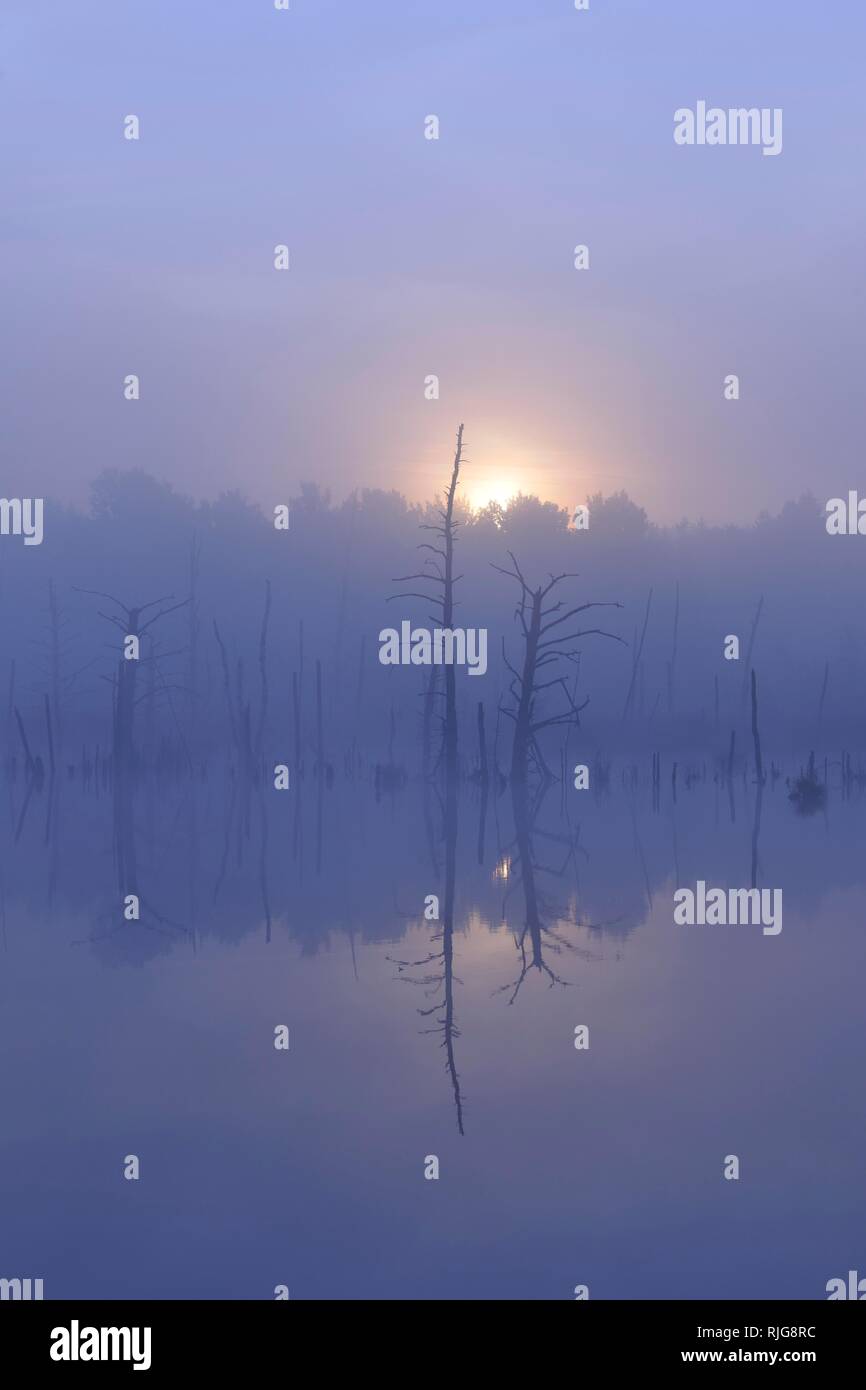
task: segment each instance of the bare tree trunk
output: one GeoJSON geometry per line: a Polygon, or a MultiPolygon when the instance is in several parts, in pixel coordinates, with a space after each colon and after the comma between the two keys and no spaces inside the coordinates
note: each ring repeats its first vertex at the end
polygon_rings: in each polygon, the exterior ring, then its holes
{"type": "MultiPolygon", "coordinates": [[[[399,598],[425,598],[441,609],[443,629],[452,629],[454,605],[454,588],[460,577],[454,575],[454,539],[458,523],[454,521],[454,505],[462,458],[464,425],[458,427],[450,484],[445,496],[445,507],[437,512],[442,521],[442,525],[424,525],[422,529],[433,531],[441,538],[442,545],[424,544],[418,548],[429,550],[438,558],[427,562],[427,572],[402,576],[396,582],[410,579],[441,585],[441,597],[414,592],[394,594],[389,601],[399,598]]],[[[444,665],[445,704],[442,751],[446,774],[456,776],[458,765],[457,751],[458,727],[456,696],[456,673],[453,663],[444,665]]]]}
{"type": "Polygon", "coordinates": [[[323,711],[322,700],[321,660],[317,658],[316,663],[316,703],[318,775],[320,779],[324,777],[323,711]]]}
{"type": "Polygon", "coordinates": [[[61,664],[60,617],[53,577],[48,582],[50,626],[51,680],[52,699],[54,715],[54,726],[58,756],[62,756],[63,732],[61,709],[61,664]]]}
{"type": "Polygon", "coordinates": [[[485,731],[484,708],[483,702],[479,700],[477,708],[478,736],[479,740],[479,761],[480,777],[482,784],[487,784],[489,777],[489,772],[485,731]]]}
{"type": "Polygon", "coordinates": [[[299,776],[301,771],[301,734],[298,680],[298,673],[293,671],[292,678],[293,703],[294,744],[295,750],[295,771],[299,776]]]}
{"type": "Polygon", "coordinates": [[[434,715],[436,688],[438,681],[438,666],[431,665],[429,678],[424,699],[422,726],[422,757],[423,771],[425,778],[430,776],[433,771],[432,746],[432,724],[434,715]]]}
{"type": "Polygon", "coordinates": [[[528,753],[533,740],[532,729],[532,711],[541,622],[542,591],[540,587],[531,593],[532,605],[528,627],[525,634],[524,657],[512,750],[511,777],[513,782],[525,785],[528,777],[528,753]]]}
{"type": "MultiPolygon", "coordinates": [[[[456,731],[455,727],[455,764],[446,755],[445,810],[444,834],[445,842],[445,891],[443,909],[442,955],[444,992],[442,1022],[446,1061],[453,1088],[459,1134],[464,1134],[462,1102],[454,1046],[455,1029],[453,984],[455,899],[456,895],[456,871],[458,828],[458,807],[456,765],[456,731]]],[[[454,482],[456,485],[456,465],[454,482]]]]}
{"type": "MultiPolygon", "coordinates": [[[[519,583],[520,593],[516,614],[521,626],[524,642],[522,671],[518,671],[508,660],[503,639],[503,662],[513,678],[508,691],[516,708],[504,711],[515,723],[510,777],[518,787],[525,787],[528,779],[530,750],[545,781],[553,780],[553,776],[544,758],[537,736],[545,728],[579,723],[580,711],[589,700],[578,706],[562,673],[545,680],[538,680],[543,668],[564,661],[574,664],[578,661],[579,651],[568,644],[588,635],[599,635],[622,641],[616,635],[598,628],[566,632],[562,635],[549,636],[553,630],[590,609],[602,606],[622,607],[619,603],[586,602],[561,612],[564,600],[553,600],[546,609],[543,604],[564,579],[576,577],[568,574],[551,575],[548,583],[533,590],[526,582],[513,552],[508,552],[514,568],[509,570],[493,567],[519,583]],[[553,687],[559,688],[566,698],[566,709],[547,718],[536,718],[536,700],[542,692],[553,687]]],[[[632,679],[637,668],[633,665],[632,679]]]]}
{"type": "Polygon", "coordinates": [[[642,631],[639,643],[633,657],[633,663],[631,677],[623,712],[623,722],[627,719],[633,700],[638,667],[642,654],[647,628],[653,594],[653,588],[649,589],[642,631]]]}
{"type": "MultiPolygon", "coordinates": [[[[445,559],[443,597],[443,626],[446,630],[451,629],[453,621],[454,587],[453,561],[454,555],[454,527],[453,512],[463,448],[463,423],[458,428],[456,448],[451,480],[447,495],[444,531],[445,559]]],[[[453,663],[445,666],[445,723],[444,740],[446,771],[456,774],[457,764],[457,746],[456,673],[453,663]]]]}
{"type": "Polygon", "coordinates": [[[751,674],[751,704],[752,730],[755,753],[757,780],[760,787],[764,784],[764,778],[760,740],[758,726],[756,676],[753,668],[751,674]]]}
{"type": "MultiPolygon", "coordinates": [[[[133,772],[135,763],[134,728],[138,659],[127,659],[122,651],[119,661],[113,702],[114,720],[114,774],[121,778],[133,772]]],[[[139,645],[144,634],[160,620],[188,603],[190,599],[185,599],[168,607],[162,607],[174,596],[170,595],[139,606],[129,607],[110,595],[89,590],[79,590],[108,600],[119,608],[123,616],[100,614],[122,631],[124,639],[135,636],[139,645]],[[142,615],[148,608],[158,608],[157,612],[143,622],[142,615]]]]}
{"type": "Polygon", "coordinates": [[[229,669],[226,651],[215,618],[213,627],[220,654],[225,696],[233,745],[240,754],[239,732],[233,705],[229,669]]]}
{"type": "Polygon", "coordinates": [[[361,638],[357,682],[354,715],[354,726],[353,749],[357,742],[361,721],[365,667],[366,633],[361,638]]]}
{"type": "Polygon", "coordinates": [[[748,687],[749,673],[751,666],[754,643],[763,605],[763,595],[758,602],[750,633],[747,649],[745,656],[743,681],[741,695],[741,704],[743,711],[745,708],[748,687]]]}
{"type": "Polygon", "coordinates": [[[668,713],[673,716],[675,708],[675,675],[677,655],[680,597],[679,582],[677,582],[673,631],[672,655],[668,667],[668,713]]]}
{"type": "Polygon", "coordinates": [[[239,656],[236,661],[235,674],[235,696],[238,719],[238,730],[240,741],[240,749],[242,768],[247,771],[249,760],[247,756],[248,739],[245,730],[245,713],[244,692],[243,659],[239,656]]]}
{"type": "Polygon", "coordinates": [[[152,642],[151,651],[151,658],[148,663],[147,670],[147,698],[144,737],[144,760],[146,766],[156,762],[155,706],[156,682],[156,665],[157,661],[156,644],[152,642]]]}
{"type": "Polygon", "coordinates": [[[32,756],[20,713],[16,705],[14,712],[25,756],[26,767],[28,774],[33,774],[36,770],[34,760],[32,756]]]}
{"type": "MultiPolygon", "coordinates": [[[[117,761],[117,772],[121,775],[132,772],[135,758],[134,747],[134,715],[139,661],[135,660],[127,660],[122,654],[118,666],[116,738],[115,753],[117,761]]],[[[140,637],[136,614],[128,626],[128,635],[140,637]]]]}
{"type": "Polygon", "coordinates": [[[52,728],[51,711],[49,696],[45,693],[44,698],[47,738],[49,753],[49,762],[50,774],[53,779],[56,769],[54,740],[52,728]]]}
{"type": "Polygon", "coordinates": [[[255,756],[257,764],[261,761],[264,734],[268,703],[267,658],[267,638],[271,604],[271,589],[270,580],[266,580],[266,593],[259,647],[259,658],[261,693],[260,711],[255,744],[255,756]]]}
{"type": "Polygon", "coordinates": [[[190,597],[188,631],[187,696],[187,741],[193,754],[195,751],[200,715],[198,704],[198,677],[200,624],[198,600],[198,586],[200,547],[198,540],[193,536],[190,553],[189,570],[189,583],[190,597]]]}

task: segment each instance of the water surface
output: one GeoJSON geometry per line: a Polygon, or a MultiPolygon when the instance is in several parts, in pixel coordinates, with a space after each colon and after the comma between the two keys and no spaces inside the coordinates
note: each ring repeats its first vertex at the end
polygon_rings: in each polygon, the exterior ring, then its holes
{"type": "Polygon", "coordinates": [[[815,816],[796,815],[782,777],[765,788],[755,844],[755,788],[739,780],[730,791],[704,768],[674,796],[614,766],[605,795],[550,789],[539,803],[516,807],[507,788],[494,797],[465,781],[453,807],[418,781],[388,793],[369,776],[243,792],[228,775],[139,786],[121,838],[111,790],[74,780],[30,796],[9,784],[3,828],[0,980],[3,1276],[43,1277],[46,1298],[270,1298],[285,1283],[292,1299],[569,1299],[585,1283],[592,1298],[824,1298],[826,1280],[863,1265],[866,1147],[860,1075],[864,1053],[864,802],[835,788],[815,816]],[[784,890],[784,930],[770,938],[758,926],[674,927],[672,897],[677,885],[749,886],[754,866],[758,884],[784,890]],[[141,922],[123,921],[120,877],[134,871],[143,906],[141,922]],[[428,894],[440,896],[440,922],[423,919],[428,894]],[[124,1158],[139,1156],[140,1180],[123,1179],[124,1158]],[[740,1181],[722,1177],[729,1154],[740,1157],[740,1181]],[[277,1025],[290,1027],[289,1051],[273,1048],[277,1025]],[[574,1029],[589,1025],[589,1050],[574,1049],[574,1029]],[[439,1181],[423,1178],[428,1155],[439,1157],[439,1181]]]}

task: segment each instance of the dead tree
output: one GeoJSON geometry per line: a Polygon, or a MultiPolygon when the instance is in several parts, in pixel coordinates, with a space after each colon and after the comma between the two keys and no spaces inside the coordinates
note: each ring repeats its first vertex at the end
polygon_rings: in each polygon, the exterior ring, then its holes
{"type": "Polygon", "coordinates": [[[757,784],[761,787],[765,780],[758,723],[757,689],[756,684],[756,675],[754,669],[751,669],[751,719],[755,758],[757,784]]]}
{"type": "Polygon", "coordinates": [[[762,611],[764,599],[762,595],[759,599],[752,623],[745,655],[741,693],[741,711],[745,711],[746,704],[749,687],[749,674],[752,668],[752,656],[758,627],[762,611]]]}
{"type": "Polygon", "coordinates": [[[216,620],[213,621],[213,631],[219,652],[225,698],[232,741],[237,756],[239,773],[247,783],[257,778],[261,770],[262,755],[269,698],[267,667],[267,644],[271,607],[271,582],[266,579],[264,608],[258,648],[258,659],[260,683],[260,698],[255,735],[253,735],[251,706],[245,695],[242,657],[238,656],[235,665],[235,688],[233,693],[228,654],[216,620]]]}
{"type": "Polygon", "coordinates": [[[512,677],[509,692],[514,708],[501,707],[501,712],[514,721],[511,769],[511,781],[526,784],[531,753],[544,780],[553,780],[537,741],[538,734],[547,727],[579,725],[579,715],[588,702],[588,697],[578,704],[569,689],[561,662],[577,664],[581,652],[569,644],[589,635],[600,635],[622,642],[617,635],[598,628],[568,631],[562,635],[549,635],[558,627],[590,609],[601,607],[623,607],[620,603],[588,602],[563,611],[563,600],[558,600],[545,607],[546,600],[563,580],[579,576],[571,574],[550,575],[549,582],[534,589],[527,584],[513,553],[509,551],[513,569],[493,568],[519,583],[520,595],[514,615],[521,625],[524,643],[522,671],[518,671],[508,660],[503,639],[503,660],[512,677]],[[566,703],[565,710],[539,718],[538,701],[543,692],[555,688],[561,690],[566,703]],[[549,679],[539,680],[540,676],[547,668],[553,668],[549,679]]]}
{"type": "Polygon", "coordinates": [[[238,724],[234,711],[228,662],[226,650],[215,618],[213,622],[214,635],[218,646],[220,657],[224,691],[226,701],[232,741],[240,757],[240,746],[238,724]]]}
{"type": "Polygon", "coordinates": [[[37,775],[37,761],[33,758],[20,713],[17,706],[15,706],[14,712],[25,756],[25,764],[28,777],[32,777],[37,775]]]}
{"type": "MultiPolygon", "coordinates": [[[[456,1061],[455,1042],[460,1033],[455,1021],[454,983],[459,981],[454,972],[454,941],[458,829],[457,721],[455,669],[452,663],[444,666],[445,711],[442,717],[443,737],[437,765],[444,763],[443,837],[445,849],[445,887],[440,950],[434,950],[420,961],[395,961],[401,972],[436,964],[440,968],[418,978],[402,975],[423,987],[432,996],[438,996],[432,1006],[418,1010],[422,1018],[434,1020],[426,1032],[441,1034],[456,1110],[458,1133],[464,1134],[463,1101],[456,1061]]],[[[462,576],[454,576],[454,540],[459,523],[454,520],[454,505],[462,458],[464,425],[458,429],[450,483],[440,512],[441,524],[422,527],[439,536],[440,544],[423,543],[417,548],[430,551],[434,559],[427,559],[423,572],[398,578],[394,582],[417,580],[441,587],[441,593],[403,592],[390,598],[422,598],[439,610],[430,620],[447,630],[451,630],[455,605],[454,587],[462,576]]],[[[436,670],[434,666],[425,695],[424,736],[424,760],[426,773],[429,751],[429,730],[436,691],[436,670]]]]}
{"type": "Polygon", "coordinates": [[[191,749],[195,749],[198,740],[197,733],[201,718],[201,711],[199,707],[199,654],[201,629],[198,593],[201,546],[198,538],[194,536],[191,545],[188,571],[189,575],[189,595],[187,672],[186,681],[188,692],[186,716],[187,739],[191,749]]]}
{"type": "MultiPolygon", "coordinates": [[[[430,551],[435,558],[426,560],[423,572],[397,577],[393,582],[405,582],[417,580],[441,587],[441,593],[403,592],[389,596],[389,602],[399,598],[422,598],[441,611],[431,616],[431,621],[447,630],[451,630],[455,605],[454,591],[456,584],[463,576],[454,574],[454,542],[459,523],[454,518],[454,505],[463,453],[464,426],[461,422],[458,429],[450,484],[444,496],[444,507],[439,509],[440,524],[423,525],[421,529],[433,532],[440,538],[440,544],[420,543],[418,549],[430,551]]],[[[456,671],[453,663],[444,666],[445,678],[445,711],[443,717],[443,737],[440,760],[444,752],[446,771],[457,773],[457,755],[456,671]]]]}
{"type": "MultiPolygon", "coordinates": [[[[442,837],[444,841],[444,897],[442,903],[441,928],[434,929],[430,952],[418,960],[402,960],[391,957],[385,957],[398,968],[398,978],[423,989],[425,996],[433,1000],[432,1004],[418,1009],[419,1016],[431,1024],[422,1031],[431,1035],[440,1035],[445,1056],[445,1065],[453,1092],[458,1132],[464,1134],[463,1096],[457,1067],[455,1041],[461,1036],[456,1022],[454,984],[461,982],[454,970],[455,957],[454,940],[456,913],[456,888],[458,833],[458,790],[456,769],[446,760],[442,809],[442,837]]],[[[433,790],[428,783],[425,790],[428,796],[433,790]]]]}
{"type": "Polygon", "coordinates": [[[259,715],[255,745],[255,755],[257,764],[261,763],[264,736],[268,705],[267,652],[267,641],[268,629],[271,606],[271,587],[269,578],[266,582],[265,603],[259,645],[259,660],[261,695],[259,715]]]}
{"type": "Polygon", "coordinates": [[[650,588],[647,600],[643,625],[639,642],[635,644],[633,655],[633,664],[630,682],[623,711],[623,723],[627,720],[632,707],[636,681],[644,645],[654,590],[650,588]]]}
{"type": "MultiPolygon", "coordinates": [[[[79,677],[98,661],[95,657],[76,670],[68,671],[68,658],[75,645],[66,635],[68,621],[59,601],[55,580],[49,577],[47,589],[48,597],[48,636],[44,646],[44,693],[47,697],[46,719],[50,721],[51,742],[55,755],[55,765],[58,769],[62,764],[64,742],[65,708],[79,677]]],[[[14,661],[10,686],[10,710],[14,701],[14,661]]]]}
{"type": "MultiPolygon", "coordinates": [[[[135,712],[137,705],[148,695],[138,696],[137,691],[138,668],[141,661],[156,660],[155,655],[148,658],[128,659],[121,653],[116,676],[110,679],[114,689],[114,751],[116,772],[121,775],[131,771],[135,763],[134,740],[135,712]]],[[[161,618],[189,604],[188,598],[172,604],[173,594],[136,606],[126,606],[112,595],[78,588],[79,592],[106,599],[120,610],[122,617],[99,610],[99,615],[118,628],[125,638],[134,637],[139,641],[161,618]],[[159,611],[143,621],[144,613],[156,606],[159,611]],[[170,603],[169,607],[159,606],[170,603]]],[[[183,689],[162,681],[157,693],[170,693],[172,689],[183,689]]]]}
{"type": "Polygon", "coordinates": [[[517,978],[493,991],[496,995],[508,993],[508,1005],[514,1004],[531,969],[546,977],[551,988],[555,985],[565,987],[573,983],[563,978],[551,965],[549,958],[562,956],[566,952],[585,959],[593,959],[591,953],[568,939],[561,927],[572,914],[564,904],[556,904],[541,887],[539,876],[543,874],[563,879],[570,865],[576,866],[577,836],[542,831],[536,824],[543,802],[549,791],[549,783],[541,782],[530,796],[526,781],[512,781],[510,790],[514,819],[515,837],[507,852],[514,850],[509,877],[509,895],[520,885],[523,893],[525,908],[523,927],[514,941],[520,965],[517,978]],[[539,862],[535,840],[545,839],[552,846],[565,846],[565,853],[561,865],[539,862]],[[558,918],[557,928],[548,926],[546,919],[552,917],[558,918]]]}
{"type": "Polygon", "coordinates": [[[680,590],[679,581],[676,582],[676,590],[671,658],[668,664],[667,673],[668,695],[668,714],[673,717],[675,706],[675,682],[677,655],[680,600],[680,590]]]}
{"type": "MultiPolygon", "coordinates": [[[[188,693],[185,686],[166,681],[159,662],[184,650],[161,652],[158,658],[154,649],[147,657],[140,656],[140,642],[162,618],[187,606],[191,601],[189,597],[175,603],[171,594],[136,606],[126,605],[112,595],[99,591],[76,589],[81,593],[102,598],[115,606],[120,614],[100,611],[99,615],[122,632],[124,643],[115,676],[105,678],[112,686],[113,712],[113,800],[114,857],[119,894],[136,896],[142,912],[141,926],[148,931],[186,931],[185,927],[164,916],[144,894],[140,886],[135,807],[136,785],[134,773],[136,768],[135,734],[137,706],[147,699],[152,704],[158,696],[167,694],[181,745],[191,766],[182,727],[171,700],[172,690],[188,693]],[[150,676],[144,693],[138,694],[138,668],[142,663],[150,676]],[[126,653],[126,639],[135,637],[138,659],[126,653]],[[157,610],[148,617],[143,616],[153,609],[157,610]]],[[[114,926],[106,935],[123,928],[114,926]]]]}
{"type": "MultiPolygon", "coordinates": [[[[294,744],[294,771],[299,776],[304,776],[304,763],[302,755],[302,736],[303,726],[302,707],[304,664],[304,626],[303,619],[299,619],[298,654],[298,668],[292,672],[292,709],[294,744]]],[[[300,824],[296,816],[296,825],[300,824]]]]}

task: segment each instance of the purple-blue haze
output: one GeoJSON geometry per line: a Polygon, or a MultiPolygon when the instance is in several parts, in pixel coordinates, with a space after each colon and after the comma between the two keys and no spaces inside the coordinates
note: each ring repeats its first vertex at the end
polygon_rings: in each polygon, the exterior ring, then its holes
{"type": "Polygon", "coordinates": [[[852,3],[591,3],[323,3],[44,4],[6,0],[0,33],[4,495],[45,499],[42,544],[0,534],[0,1187],[0,1277],[43,1278],[46,1298],[270,1298],[284,1285],[293,1299],[570,1299],[582,1284],[593,1298],[824,1299],[827,1280],[864,1266],[863,975],[866,656],[863,536],[827,534],[826,501],[866,487],[861,461],[863,11],[852,3]],[[487,632],[486,671],[457,670],[453,698],[436,668],[380,662],[380,633],[437,620],[423,568],[462,420],[466,446],[456,491],[456,624],[487,632]],[[526,651],[513,563],[533,590],[558,574],[563,610],[591,603],[533,705],[540,728],[520,760],[516,692],[526,651]],[[784,150],[676,146],[673,111],[700,102],[784,110],[784,150]],[[784,926],[675,924],[674,892],[695,883],[783,891],[784,926]],[[141,634],[140,662],[123,660],[127,632],[141,634]],[[571,510],[589,498],[589,530],[574,529],[571,510]],[[290,247],[289,273],[274,271],[275,245],[290,247]],[[574,270],[575,245],[590,246],[590,270],[574,270]]]}

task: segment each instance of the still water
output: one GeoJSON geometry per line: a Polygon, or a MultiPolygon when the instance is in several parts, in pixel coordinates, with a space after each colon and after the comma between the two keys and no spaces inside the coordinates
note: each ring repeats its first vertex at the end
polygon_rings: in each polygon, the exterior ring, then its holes
{"type": "Polygon", "coordinates": [[[72,782],[30,796],[7,784],[0,863],[1,1276],[43,1278],[46,1298],[269,1298],[284,1284],[293,1299],[570,1299],[581,1283],[593,1298],[824,1298],[827,1280],[866,1265],[866,1131],[861,1080],[866,1040],[863,1000],[866,808],[856,789],[833,789],[814,815],[797,815],[782,777],[766,786],[755,836],[755,788],[740,780],[729,790],[708,776],[660,793],[614,768],[605,794],[550,791],[527,806],[464,782],[454,806],[418,782],[377,793],[371,778],[243,792],[228,776],[142,786],[120,819],[109,791],[72,782]],[[755,882],[784,891],[784,930],[769,937],[757,926],[674,926],[673,891],[698,881],[745,888],[755,882]],[[141,899],[141,921],[124,921],[122,898],[132,881],[141,899]],[[139,1157],[140,1179],[124,1179],[126,1156],[139,1157]],[[439,922],[423,917],[428,895],[439,897],[439,922]],[[739,1157],[739,1181],[723,1178],[727,1156],[739,1157]],[[289,1050],[273,1047],[278,1026],[289,1027],[289,1050]],[[440,1178],[425,1180],[425,1159],[436,1155],[440,1178]],[[589,1048],[575,1049],[577,1026],[589,1027],[589,1048]]]}

